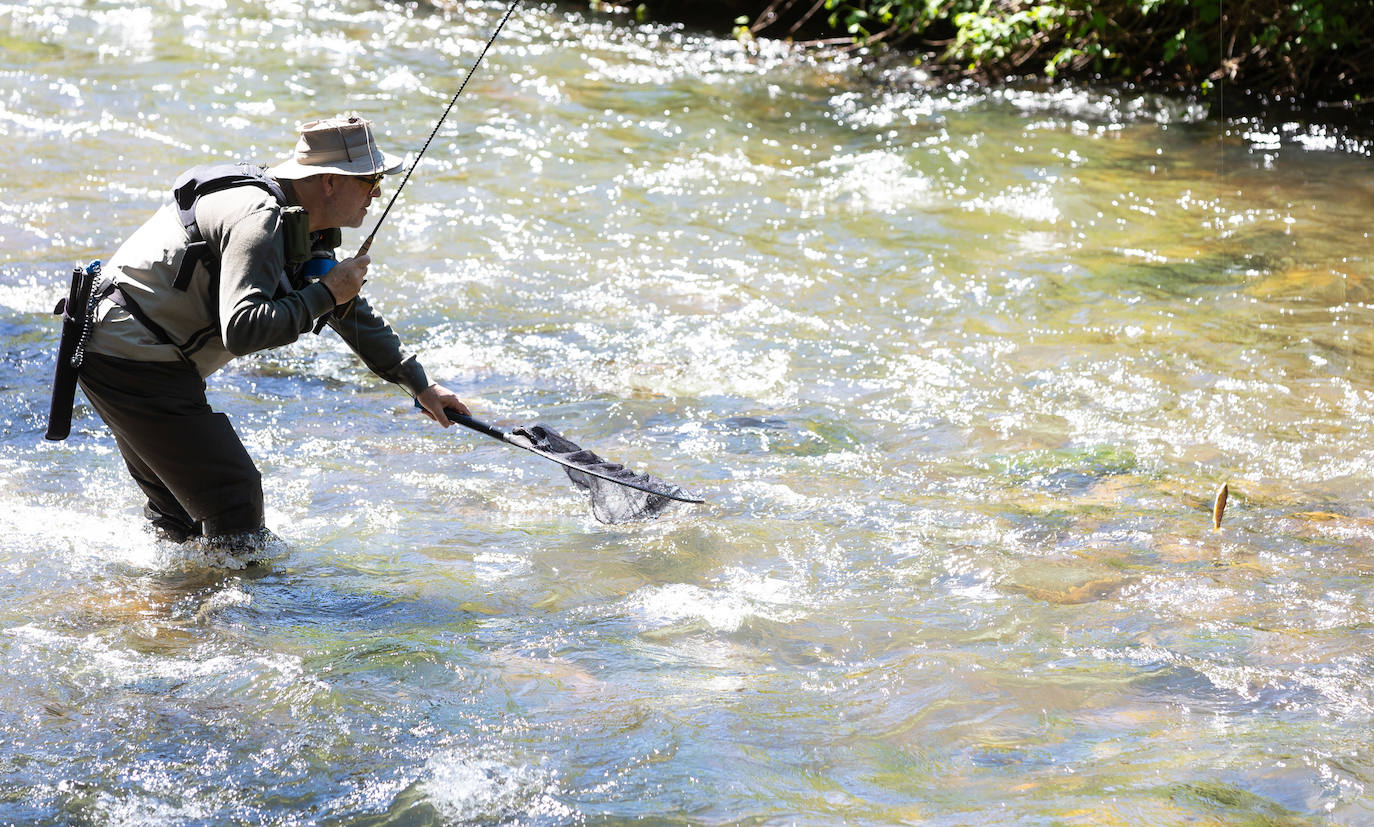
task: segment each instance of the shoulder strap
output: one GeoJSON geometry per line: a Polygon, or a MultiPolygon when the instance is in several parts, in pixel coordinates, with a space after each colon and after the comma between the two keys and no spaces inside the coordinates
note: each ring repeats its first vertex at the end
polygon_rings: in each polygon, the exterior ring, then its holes
{"type": "Polygon", "coordinates": [[[280,185],[268,175],[265,167],[246,162],[197,166],[181,174],[173,184],[172,195],[178,211],[178,216],[188,236],[187,250],[172,286],[181,291],[188,289],[196,263],[202,263],[217,276],[218,263],[217,258],[204,238],[196,221],[195,208],[198,201],[204,195],[239,186],[255,186],[265,190],[280,204],[286,206],[287,199],[280,185]]]}

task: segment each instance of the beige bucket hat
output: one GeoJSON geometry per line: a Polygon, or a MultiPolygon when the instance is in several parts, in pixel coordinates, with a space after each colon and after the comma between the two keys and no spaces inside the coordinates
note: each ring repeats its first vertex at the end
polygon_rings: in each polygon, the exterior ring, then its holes
{"type": "Polygon", "coordinates": [[[355,116],[325,119],[307,122],[299,126],[300,136],[292,157],[271,168],[268,172],[277,179],[296,180],[326,173],[352,175],[391,174],[399,171],[403,163],[401,159],[384,152],[376,144],[370,121],[355,116]]]}

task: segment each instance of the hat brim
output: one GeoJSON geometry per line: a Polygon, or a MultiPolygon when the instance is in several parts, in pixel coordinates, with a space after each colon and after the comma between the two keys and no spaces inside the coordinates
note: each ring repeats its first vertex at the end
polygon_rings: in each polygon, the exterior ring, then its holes
{"type": "Polygon", "coordinates": [[[379,164],[377,156],[358,158],[350,161],[315,164],[302,164],[294,158],[288,159],[268,170],[269,174],[280,180],[298,180],[321,174],[361,175],[394,174],[400,171],[403,165],[402,159],[378,149],[376,154],[381,156],[379,164]]]}

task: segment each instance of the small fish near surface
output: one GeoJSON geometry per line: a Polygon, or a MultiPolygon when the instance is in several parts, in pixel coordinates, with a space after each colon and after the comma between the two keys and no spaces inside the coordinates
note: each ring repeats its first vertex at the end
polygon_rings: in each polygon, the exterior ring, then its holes
{"type": "Polygon", "coordinates": [[[1229,484],[1223,483],[1216,493],[1214,501],[1212,516],[1213,520],[1214,530],[1220,530],[1221,525],[1224,513],[1229,497],[1229,484]]]}

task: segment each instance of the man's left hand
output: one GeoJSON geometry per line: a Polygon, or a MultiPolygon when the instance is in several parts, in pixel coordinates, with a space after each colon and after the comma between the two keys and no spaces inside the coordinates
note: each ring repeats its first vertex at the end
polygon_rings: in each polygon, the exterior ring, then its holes
{"type": "Polygon", "coordinates": [[[452,423],[444,413],[444,408],[450,408],[460,413],[470,415],[469,409],[453,392],[438,384],[433,384],[424,390],[417,398],[425,414],[439,423],[444,427],[449,427],[452,423]]]}

